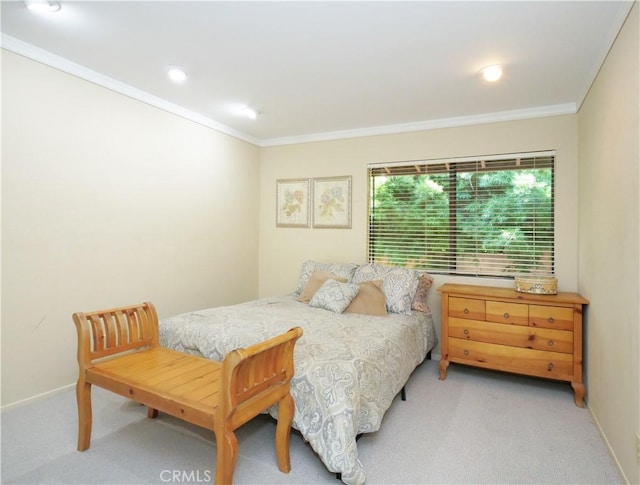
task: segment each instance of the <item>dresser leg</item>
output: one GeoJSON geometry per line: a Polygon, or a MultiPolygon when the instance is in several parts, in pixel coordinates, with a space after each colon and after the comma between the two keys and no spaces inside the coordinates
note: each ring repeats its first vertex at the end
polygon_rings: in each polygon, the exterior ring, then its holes
{"type": "Polygon", "coordinates": [[[583,399],[585,395],[586,390],[583,384],[579,382],[572,382],[571,384],[575,394],[575,400],[576,406],[580,407],[584,407],[583,404],[583,399]]]}
{"type": "Polygon", "coordinates": [[[444,359],[439,360],[440,380],[445,380],[447,375],[447,369],[449,365],[449,361],[444,359]]]}

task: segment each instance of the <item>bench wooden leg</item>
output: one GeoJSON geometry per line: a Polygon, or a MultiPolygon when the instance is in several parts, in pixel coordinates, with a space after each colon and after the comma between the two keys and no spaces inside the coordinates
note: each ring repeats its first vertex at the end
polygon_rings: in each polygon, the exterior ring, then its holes
{"type": "Polygon", "coordinates": [[[151,407],[148,407],[147,412],[147,416],[149,419],[153,419],[157,418],[158,414],[158,410],[151,407]]]}
{"type": "Polygon", "coordinates": [[[234,432],[226,429],[215,433],[217,450],[215,482],[216,485],[227,485],[232,483],[233,476],[236,464],[238,453],[238,442],[234,432]]]}
{"type": "Polygon", "coordinates": [[[76,386],[76,392],[78,412],[78,442],[77,449],[80,451],[84,451],[89,448],[90,444],[92,427],[92,416],[91,393],[91,384],[81,379],[79,379],[76,386]]]}
{"type": "Polygon", "coordinates": [[[294,401],[291,395],[287,394],[279,403],[278,410],[278,418],[276,430],[275,444],[278,467],[280,471],[287,473],[291,471],[290,458],[290,445],[291,425],[294,413],[294,401]]]}

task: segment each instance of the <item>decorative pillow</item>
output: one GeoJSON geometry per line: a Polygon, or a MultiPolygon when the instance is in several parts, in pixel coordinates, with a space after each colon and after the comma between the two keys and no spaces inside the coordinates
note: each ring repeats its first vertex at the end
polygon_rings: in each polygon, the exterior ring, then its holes
{"type": "Polygon", "coordinates": [[[351,281],[354,283],[360,283],[364,281],[383,279],[382,291],[385,293],[387,311],[394,313],[410,314],[413,299],[418,283],[418,273],[414,270],[402,267],[386,266],[380,265],[373,263],[368,263],[357,268],[351,281]]]}
{"type": "Polygon", "coordinates": [[[333,279],[340,282],[348,282],[347,278],[341,277],[323,270],[313,271],[305,286],[297,300],[304,303],[308,303],[323,283],[329,279],[333,279]]]}
{"type": "Polygon", "coordinates": [[[412,303],[412,309],[418,311],[426,313],[431,313],[429,306],[428,308],[427,299],[428,295],[431,288],[434,280],[432,276],[427,273],[420,273],[418,279],[418,283],[416,291],[412,303]]]}
{"type": "Polygon", "coordinates": [[[309,306],[321,308],[337,313],[342,313],[358,293],[360,289],[358,285],[351,283],[344,283],[331,279],[327,279],[309,301],[309,306]]]}
{"type": "Polygon", "coordinates": [[[353,263],[322,263],[310,260],[308,260],[303,263],[300,274],[297,288],[294,292],[294,296],[299,296],[303,290],[308,280],[313,272],[319,270],[323,270],[338,276],[343,277],[350,281],[358,265],[353,263]]]}
{"type": "Polygon", "coordinates": [[[367,281],[358,284],[360,290],[344,311],[344,313],[352,313],[379,316],[387,315],[385,295],[381,288],[383,281],[381,280],[367,281]]]}

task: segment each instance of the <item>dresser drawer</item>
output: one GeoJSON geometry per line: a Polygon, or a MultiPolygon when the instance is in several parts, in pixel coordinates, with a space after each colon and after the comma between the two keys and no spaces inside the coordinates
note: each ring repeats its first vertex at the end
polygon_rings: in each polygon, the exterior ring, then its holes
{"type": "Polygon", "coordinates": [[[448,322],[449,336],[461,339],[512,346],[516,347],[558,352],[571,354],[573,350],[573,332],[564,330],[554,330],[513,325],[507,325],[456,318],[451,317],[448,322]]]}
{"type": "Polygon", "coordinates": [[[508,302],[490,301],[486,301],[486,320],[491,322],[502,323],[517,325],[529,325],[529,306],[525,304],[509,303],[508,302]]]}
{"type": "Polygon", "coordinates": [[[449,297],[449,314],[450,316],[468,319],[483,320],[485,319],[485,301],[473,299],[454,297],[449,297]]]}
{"type": "Polygon", "coordinates": [[[529,305],[529,325],[537,327],[570,330],[572,330],[574,326],[573,308],[567,307],[558,307],[535,305],[529,305]]]}
{"type": "Polygon", "coordinates": [[[454,362],[466,363],[482,367],[519,373],[529,375],[556,379],[571,380],[573,376],[573,355],[571,354],[513,347],[488,343],[471,341],[457,338],[448,337],[449,359],[454,362]]]}

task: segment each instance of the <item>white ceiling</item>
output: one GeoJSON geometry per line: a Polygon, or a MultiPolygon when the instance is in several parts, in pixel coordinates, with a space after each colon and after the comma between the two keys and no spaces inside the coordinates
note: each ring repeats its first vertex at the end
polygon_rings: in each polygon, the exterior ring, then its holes
{"type": "Polygon", "coordinates": [[[62,9],[56,13],[33,13],[20,1],[2,2],[1,18],[3,47],[208,125],[261,146],[285,143],[414,130],[576,112],[631,7],[632,1],[478,1],[234,2],[212,1],[186,2],[61,1],[62,9]],[[478,69],[493,63],[505,64],[505,76],[494,85],[480,80],[478,69]],[[167,80],[166,69],[175,64],[188,72],[187,82],[178,85],[167,80]],[[240,117],[236,109],[245,104],[261,112],[256,121],[240,117]]]}

